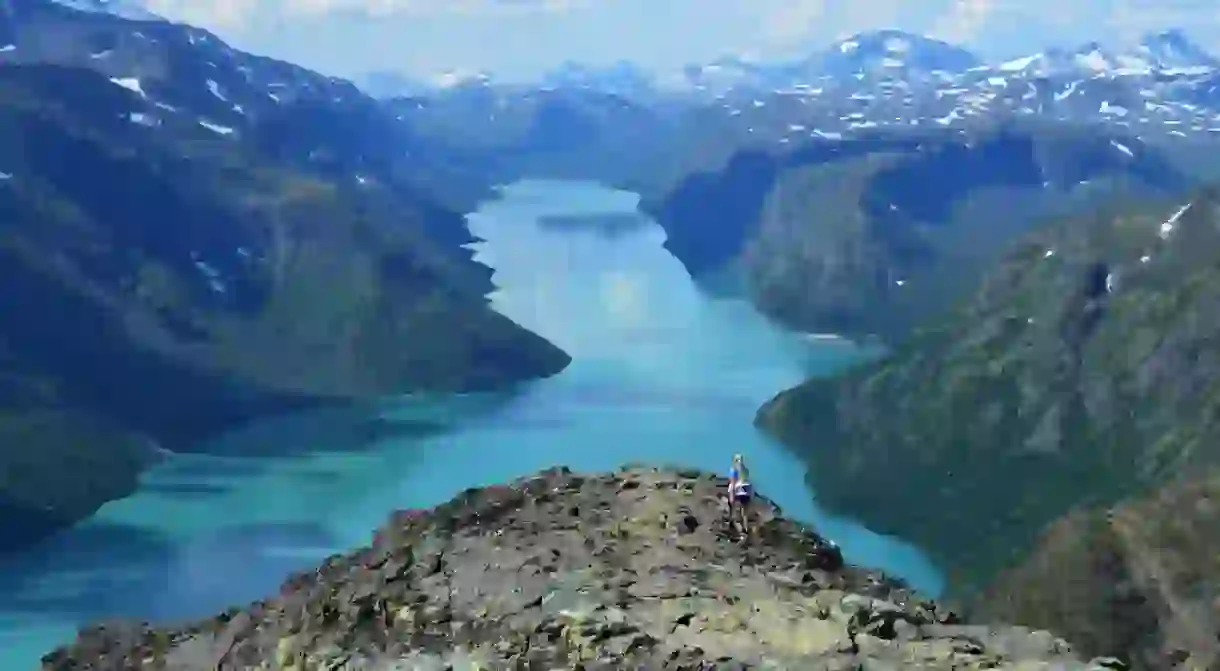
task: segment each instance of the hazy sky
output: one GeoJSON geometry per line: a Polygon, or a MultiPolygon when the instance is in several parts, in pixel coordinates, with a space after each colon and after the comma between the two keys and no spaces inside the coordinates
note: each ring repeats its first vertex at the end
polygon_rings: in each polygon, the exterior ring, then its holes
{"type": "Polygon", "coordinates": [[[987,57],[1010,57],[1050,44],[1129,40],[1146,31],[1181,26],[1202,45],[1220,53],[1220,0],[842,0],[145,0],[148,6],[164,16],[209,28],[239,48],[288,60],[334,75],[348,76],[372,70],[391,70],[416,75],[448,70],[488,70],[504,78],[530,78],[566,59],[598,65],[626,58],[650,67],[669,69],[730,54],[771,55],[812,51],[844,35],[867,29],[895,27],[960,43],[987,57]]]}

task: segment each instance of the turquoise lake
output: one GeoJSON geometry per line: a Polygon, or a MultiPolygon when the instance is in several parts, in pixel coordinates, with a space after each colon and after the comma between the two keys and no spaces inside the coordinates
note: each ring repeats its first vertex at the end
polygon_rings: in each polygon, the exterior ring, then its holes
{"type": "Polygon", "coordinates": [[[452,397],[388,399],[374,406],[279,419],[226,436],[197,453],[176,455],[146,474],[137,495],[107,505],[93,518],[4,564],[0,573],[0,669],[37,668],[39,656],[72,637],[79,624],[109,617],[173,620],[202,616],[273,593],[288,572],[312,567],[327,555],[365,543],[393,509],[436,505],[465,488],[500,482],[559,464],[581,471],[611,469],[628,462],[681,465],[724,471],[733,452],[745,453],[759,491],[840,544],[850,562],[882,568],[935,595],[941,590],[941,576],[917,550],[897,540],[873,534],[849,521],[827,517],[817,509],[801,463],[752,427],[753,412],[768,398],[812,373],[830,373],[865,355],[846,341],[808,339],[773,326],[744,301],[711,298],[696,287],[678,261],[663,250],[664,231],[636,211],[638,196],[589,183],[530,180],[509,185],[469,218],[478,259],[495,269],[493,304],[499,311],[564,348],[575,360],[562,374],[501,393],[452,397]]]}

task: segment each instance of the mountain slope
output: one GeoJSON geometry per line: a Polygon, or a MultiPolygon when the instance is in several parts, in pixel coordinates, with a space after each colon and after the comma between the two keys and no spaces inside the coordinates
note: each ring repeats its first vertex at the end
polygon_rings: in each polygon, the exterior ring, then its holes
{"type": "Polygon", "coordinates": [[[784,153],[741,152],[720,172],[694,175],[678,185],[665,199],[646,205],[668,234],[666,245],[696,278],[733,272],[762,310],[798,328],[857,336],[877,334],[891,340],[902,337],[915,324],[944,309],[975,281],[1006,244],[1043,217],[1079,210],[1113,193],[1168,193],[1184,188],[1190,182],[1154,147],[1088,127],[1024,123],[986,127],[966,136],[947,131],[878,132],[848,140],[809,141],[784,153]]]}
{"type": "Polygon", "coordinates": [[[131,21],[108,13],[80,11],[50,0],[29,0],[0,6],[0,53],[0,64],[50,64],[91,69],[136,92],[148,105],[141,113],[141,124],[197,125],[230,139],[249,142],[277,160],[291,162],[305,172],[337,179],[373,178],[415,200],[443,198],[444,204],[463,211],[490,189],[476,165],[438,149],[345,80],[325,76],[292,64],[238,51],[204,29],[163,21],[131,21]]]}
{"type": "Polygon", "coordinates": [[[1216,637],[1220,629],[1220,538],[1220,478],[1214,472],[1176,480],[1153,493],[1112,508],[1074,512],[1055,522],[1040,539],[1036,550],[1025,562],[1000,576],[989,588],[975,610],[986,618],[1052,628],[1089,652],[1133,660],[1133,668],[1148,669],[1176,668],[1209,669],[1220,663],[1220,650],[1216,637]]]}
{"type": "Polygon", "coordinates": [[[1064,642],[1041,630],[957,624],[954,616],[874,571],[844,564],[837,548],[761,499],[758,504],[758,540],[745,545],[731,540],[718,496],[726,481],[703,473],[634,469],[587,477],[557,468],[508,485],[468,491],[434,510],[397,513],[376,535],[373,546],[330,559],[316,571],[291,578],[274,597],[180,629],[109,625],[83,631],[74,645],[46,655],[43,670],[91,668],[100,662],[148,669],[219,670],[258,668],[441,669],[593,669],[820,668],[1029,669],[1049,665],[1070,671],[1113,668],[1104,660],[1081,663],[1064,642]]]}
{"type": "MultiPolygon", "coordinates": [[[[349,86],[291,66],[240,54],[194,28],[159,22],[139,22],[30,1],[4,17],[18,44],[0,70],[0,349],[3,359],[0,405],[0,509],[24,511],[4,517],[4,550],[87,515],[101,503],[129,492],[140,468],[158,455],[152,444],[181,450],[234,425],[278,411],[411,391],[486,389],[555,373],[568,364],[568,355],[489,308],[490,269],[472,261],[465,221],[442,200],[462,201],[459,188],[437,197],[417,175],[445,156],[410,156],[412,137],[389,114],[349,86]],[[111,40],[91,57],[94,39],[111,40]]],[[[428,173],[446,182],[444,162],[428,173]]]]}
{"type": "Polygon", "coordinates": [[[666,186],[668,162],[677,144],[674,138],[684,132],[686,106],[658,100],[641,102],[618,95],[575,86],[535,89],[501,88],[475,85],[457,87],[424,97],[392,99],[386,103],[395,114],[410,125],[418,135],[453,154],[467,156],[499,182],[510,182],[523,176],[595,180],[652,193],[666,186]]]}
{"type": "Polygon", "coordinates": [[[818,72],[826,76],[845,79],[858,75],[881,74],[905,76],[915,73],[948,72],[962,72],[980,65],[980,60],[967,50],[935,39],[891,29],[858,33],[835,43],[817,58],[818,72]]]}
{"type": "Polygon", "coordinates": [[[981,288],[950,318],[918,333],[886,358],[830,380],[813,380],[777,396],[759,411],[758,422],[811,462],[810,477],[824,506],[859,518],[876,530],[900,535],[930,550],[962,594],[973,594],[1005,568],[1023,562],[1045,526],[1079,506],[1107,506],[1186,474],[1199,472],[1218,463],[1216,423],[1220,365],[1214,336],[1220,329],[1218,260],[1220,217],[1215,193],[1206,189],[1190,199],[1159,203],[1115,203],[1091,215],[1067,219],[1030,234],[989,273],[981,288]]]}

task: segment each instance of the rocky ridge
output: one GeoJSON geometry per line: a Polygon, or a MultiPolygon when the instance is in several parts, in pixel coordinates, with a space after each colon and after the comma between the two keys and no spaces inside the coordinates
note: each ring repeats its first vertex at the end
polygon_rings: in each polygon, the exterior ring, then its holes
{"type": "Polygon", "coordinates": [[[276,596],[179,629],[117,623],[83,630],[75,643],[45,656],[45,670],[122,669],[333,669],[869,669],[1121,669],[1113,660],[1080,661],[1067,643],[1044,631],[961,623],[953,613],[878,572],[846,564],[837,546],[783,515],[779,508],[764,498],[757,501],[754,538],[746,543],[729,535],[718,495],[726,481],[711,474],[632,467],[611,474],[581,475],[560,467],[507,485],[468,490],[434,510],[397,512],[366,548],[330,558],[314,572],[291,577],[276,596]]]}

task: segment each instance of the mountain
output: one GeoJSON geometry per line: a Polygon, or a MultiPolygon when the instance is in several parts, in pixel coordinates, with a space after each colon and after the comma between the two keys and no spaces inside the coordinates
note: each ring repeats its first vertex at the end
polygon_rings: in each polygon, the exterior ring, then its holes
{"type": "Polygon", "coordinates": [[[995,68],[1005,72],[1017,72],[1040,76],[1089,74],[1100,75],[1134,76],[1155,73],[1180,74],[1204,74],[1220,66],[1220,61],[1193,43],[1179,30],[1170,30],[1165,32],[1146,35],[1135,49],[1117,51],[1108,49],[1096,42],[1087,43],[1071,50],[1055,48],[1002,63],[995,68]]]}
{"type": "Polygon", "coordinates": [[[637,96],[647,96],[653,85],[653,77],[641,68],[627,61],[622,60],[606,66],[595,67],[568,61],[543,75],[539,88],[548,89],[571,87],[584,88],[630,98],[637,96]]]}
{"type": "Polygon", "coordinates": [[[818,59],[818,70],[821,75],[844,79],[858,76],[879,75],[906,76],[936,72],[963,72],[979,65],[981,61],[969,51],[941,41],[892,29],[860,33],[834,43],[818,59]]]}
{"type": "Polygon", "coordinates": [[[440,189],[466,172],[415,138],[408,127],[346,82],[233,50],[206,31],[166,22],[140,22],[33,0],[7,6],[2,25],[14,45],[0,54],[0,287],[0,478],[0,549],[10,549],[91,513],[102,502],[131,492],[137,472],[163,449],[193,450],[202,438],[270,413],[411,391],[486,389],[555,373],[568,364],[568,355],[489,308],[490,269],[473,261],[463,217],[446,202],[462,200],[466,185],[440,189]]]}
{"type": "Polygon", "coordinates": [[[993,612],[1037,622],[1064,622],[1069,613],[1105,613],[1105,619],[1073,626],[1089,654],[1133,653],[1138,662],[1160,635],[1169,635],[1179,662],[1198,647],[1198,637],[1179,623],[1215,605],[1215,546],[1218,526],[1210,524],[1213,484],[1199,484],[1220,462],[1216,387],[1220,366],[1214,341],[1220,322],[1220,196],[1206,188],[1189,197],[1152,201],[1114,201],[1090,214],[1057,221],[1025,236],[987,275],[980,288],[949,318],[928,326],[883,358],[830,380],[811,380],[776,397],[759,411],[758,422],[804,457],[822,506],[855,517],[879,532],[901,535],[932,552],[961,596],[979,596],[988,584],[1001,580],[986,603],[993,612]],[[1147,639],[1123,638],[1135,629],[1146,633],[1147,639]]]}
{"type": "Polygon", "coordinates": [[[1147,57],[1158,69],[1220,68],[1220,60],[1190,40],[1182,29],[1171,29],[1145,35],[1137,49],[1147,57]]]}
{"type": "Polygon", "coordinates": [[[1081,661],[1065,642],[1044,631],[958,622],[952,613],[877,572],[845,564],[837,548],[763,499],[757,504],[757,540],[740,544],[729,535],[719,497],[726,481],[710,474],[637,469],[583,476],[558,468],[510,484],[470,490],[433,510],[402,511],[377,533],[372,546],[329,558],[319,569],[290,578],[275,596],[201,622],[170,628],[115,624],[84,630],[74,644],[44,656],[42,668],[48,671],[98,667],[195,670],[252,668],[573,669],[841,668],[1006,669],[1052,668],[1076,671],[1122,668],[1111,660],[1081,661]]]}
{"type": "Polygon", "coordinates": [[[1051,49],[1001,63],[984,63],[957,47],[914,34],[889,30],[861,33],[820,51],[787,61],[768,61],[740,55],[688,66],[676,73],[649,73],[628,62],[602,69],[569,63],[548,74],[542,84],[504,84],[487,74],[421,92],[394,102],[395,112],[429,141],[466,157],[471,165],[496,165],[500,181],[531,173],[592,178],[643,191],[646,198],[658,199],[692,175],[723,170],[734,155],[747,152],[786,153],[807,142],[865,139],[879,132],[900,134],[951,131],[965,138],[982,130],[1012,123],[1098,125],[1116,139],[1131,138],[1162,148],[1177,170],[1208,179],[1220,179],[1220,162],[1214,160],[1220,141],[1220,74],[1210,57],[1178,30],[1149,35],[1136,48],[1113,51],[1092,43],[1073,49],[1051,49]]]}
{"type": "Polygon", "coordinates": [[[899,341],[912,327],[944,310],[977,280],[1009,243],[1042,218],[1081,210],[1114,193],[1142,194],[1173,193],[1192,183],[1157,147],[1091,127],[1021,123],[982,128],[966,137],[950,131],[877,132],[841,140],[810,140],[783,152],[744,151],[735,155],[723,170],[690,176],[661,199],[644,204],[667,233],[666,246],[695,278],[729,282],[747,293],[766,312],[792,326],[810,331],[899,341]]]}
{"type": "Polygon", "coordinates": [[[1072,512],[1053,523],[1043,534],[1030,557],[991,584],[975,610],[986,618],[1042,626],[1060,625],[1054,630],[1089,650],[1134,661],[1133,668],[1215,668],[1220,659],[1215,633],[1220,630],[1220,566],[1214,559],[1220,555],[1220,506],[1220,478],[1212,473],[1175,480],[1160,489],[1111,508],[1097,508],[1072,512]]]}
{"type": "Polygon", "coordinates": [[[659,101],[642,103],[623,96],[580,87],[540,89],[464,86],[423,97],[399,98],[386,102],[395,115],[449,154],[466,156],[501,183],[523,176],[592,179],[653,194],[667,187],[677,171],[668,169],[672,160],[682,154],[674,151],[680,137],[694,141],[697,126],[684,135],[686,106],[659,101]]]}
{"type": "Polygon", "coordinates": [[[423,95],[430,91],[431,87],[426,83],[399,73],[390,71],[373,71],[365,74],[357,80],[357,84],[360,89],[374,98],[383,99],[402,98],[423,95]]]}
{"type": "MultiPolygon", "coordinates": [[[[1026,118],[1104,124],[1119,132],[1131,132],[1146,138],[1209,138],[1220,132],[1220,97],[1216,92],[1219,71],[1201,56],[1194,67],[1167,48],[1159,49],[1160,61],[1149,52],[1111,53],[1094,44],[1074,50],[1052,49],[1002,63],[966,67],[965,55],[958,69],[937,69],[936,63],[952,61],[951,57],[901,60],[879,51],[844,61],[833,74],[815,65],[822,60],[817,55],[799,64],[754,65],[749,76],[724,77],[713,87],[696,78],[683,93],[731,118],[732,124],[762,142],[797,142],[815,133],[844,137],[876,129],[953,128],[966,129],[998,119],[1026,118]]],[[[832,63],[844,55],[832,52],[824,57],[832,63]]]]}

